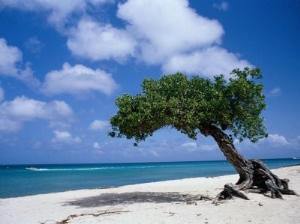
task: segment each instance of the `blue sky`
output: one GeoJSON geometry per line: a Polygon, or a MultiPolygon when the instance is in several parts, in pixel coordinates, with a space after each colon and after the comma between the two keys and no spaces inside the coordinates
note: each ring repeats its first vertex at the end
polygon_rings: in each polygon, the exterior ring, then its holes
{"type": "Polygon", "coordinates": [[[33,0],[29,1],[17,0],[0,0],[0,164],[41,163],[89,163],[204,160],[225,159],[213,139],[200,136],[195,142],[175,131],[167,128],[159,131],[137,147],[133,147],[133,141],[125,139],[113,139],[107,136],[109,128],[109,118],[116,113],[115,99],[125,93],[136,94],[141,92],[141,83],[144,78],[159,78],[164,74],[170,74],[180,71],[188,75],[197,75],[210,78],[217,74],[228,75],[231,69],[256,66],[261,68],[264,77],[262,81],[265,87],[267,108],[263,113],[269,136],[255,144],[246,141],[235,144],[240,153],[248,158],[276,158],[300,156],[300,105],[299,101],[300,95],[300,1],[241,1],[155,0],[130,0],[126,1],[102,0],[33,0]]]}

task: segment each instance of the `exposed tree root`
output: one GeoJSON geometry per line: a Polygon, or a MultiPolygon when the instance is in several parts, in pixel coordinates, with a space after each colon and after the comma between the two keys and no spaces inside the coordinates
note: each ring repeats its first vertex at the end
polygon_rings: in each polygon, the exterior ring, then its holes
{"type": "Polygon", "coordinates": [[[263,162],[259,160],[253,159],[249,161],[249,166],[245,172],[247,175],[240,176],[240,178],[236,185],[230,183],[225,185],[223,191],[219,193],[213,202],[214,204],[218,204],[218,201],[223,200],[232,199],[233,197],[237,197],[249,200],[249,199],[245,194],[240,192],[241,189],[247,192],[261,193],[265,193],[269,191],[271,192],[271,198],[278,198],[282,199],[282,194],[297,195],[295,191],[289,189],[288,185],[289,179],[281,179],[271,172],[263,162]],[[249,167],[251,168],[251,172],[249,172],[249,167]]]}
{"type": "Polygon", "coordinates": [[[223,191],[218,194],[213,202],[214,203],[219,200],[226,200],[234,198],[232,197],[237,197],[248,200],[250,199],[243,193],[236,189],[236,185],[235,187],[232,183],[227,183],[229,184],[225,184],[224,189],[223,191]]]}
{"type": "Polygon", "coordinates": [[[254,169],[253,181],[252,185],[247,189],[253,189],[257,188],[261,190],[262,193],[269,191],[271,191],[271,197],[274,198],[282,198],[282,194],[294,195],[298,194],[294,191],[289,189],[288,184],[289,180],[287,179],[281,179],[270,171],[262,161],[258,160],[249,160],[252,162],[254,169]]]}

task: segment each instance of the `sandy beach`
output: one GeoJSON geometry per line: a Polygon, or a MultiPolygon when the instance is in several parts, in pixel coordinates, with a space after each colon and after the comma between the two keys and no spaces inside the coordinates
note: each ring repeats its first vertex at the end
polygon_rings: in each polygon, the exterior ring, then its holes
{"type": "MultiPolygon", "coordinates": [[[[128,223],[132,224],[137,223],[192,223],[299,223],[300,215],[299,211],[300,207],[300,197],[296,196],[284,195],[283,200],[270,198],[270,194],[265,195],[252,193],[246,194],[251,200],[245,200],[237,198],[217,205],[212,204],[212,200],[207,200],[207,198],[214,198],[221,190],[224,184],[230,182],[235,183],[238,178],[237,174],[212,178],[197,178],[133,185],[114,188],[103,189],[81,190],[5,199],[0,199],[0,223],[7,224],[20,223],[36,224],[73,223],[128,223]]],[[[293,166],[273,170],[275,174],[282,178],[286,178],[290,179],[290,188],[300,193],[300,166],[293,166]]]]}

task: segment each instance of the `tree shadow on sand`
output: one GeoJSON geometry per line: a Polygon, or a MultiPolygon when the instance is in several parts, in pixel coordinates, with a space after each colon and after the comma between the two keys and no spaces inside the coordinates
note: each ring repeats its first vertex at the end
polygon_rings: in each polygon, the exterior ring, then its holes
{"type": "Polygon", "coordinates": [[[201,195],[182,194],[175,192],[132,192],[130,193],[110,193],[102,194],[98,196],[88,197],[66,202],[65,206],[89,207],[109,206],[116,205],[128,204],[141,203],[170,203],[175,202],[182,203],[186,203],[190,204],[200,200],[213,200],[210,197],[201,195]]]}

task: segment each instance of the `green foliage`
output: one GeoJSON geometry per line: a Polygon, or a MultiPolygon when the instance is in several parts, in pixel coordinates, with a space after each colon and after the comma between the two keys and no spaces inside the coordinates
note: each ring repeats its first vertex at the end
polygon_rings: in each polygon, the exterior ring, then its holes
{"type": "Polygon", "coordinates": [[[176,129],[191,138],[196,139],[198,133],[208,125],[213,125],[229,131],[232,137],[237,138],[241,141],[245,138],[251,139],[249,141],[255,142],[259,139],[267,136],[260,113],[266,106],[263,93],[263,85],[257,82],[262,76],[259,68],[250,69],[246,68],[243,70],[235,69],[231,72],[232,76],[228,81],[221,75],[215,76],[213,81],[195,76],[190,79],[186,76],[180,73],[163,76],[160,80],[145,79],[142,84],[143,93],[135,96],[125,94],[117,99],[116,103],[119,109],[116,115],[111,118],[112,131],[108,134],[112,137],[126,137],[130,139],[134,138],[138,142],[152,135],[155,131],[168,126],[176,129]]]}

